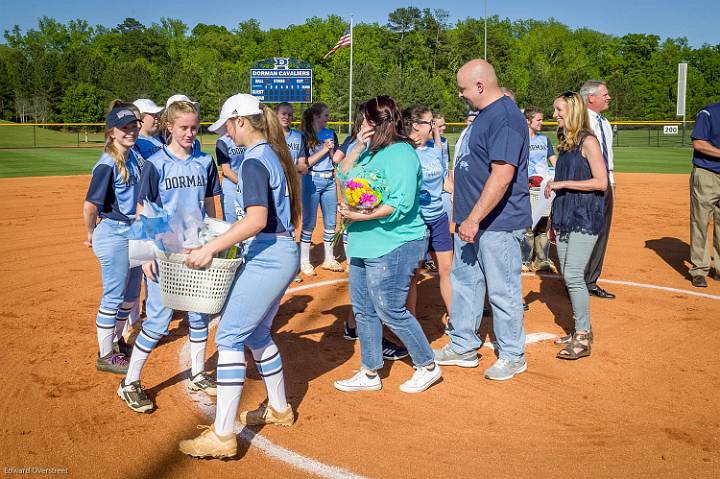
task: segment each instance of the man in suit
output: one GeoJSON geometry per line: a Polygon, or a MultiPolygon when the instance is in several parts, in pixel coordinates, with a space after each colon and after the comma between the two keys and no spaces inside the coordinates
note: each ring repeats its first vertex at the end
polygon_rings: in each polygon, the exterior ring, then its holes
{"type": "Polygon", "coordinates": [[[590,124],[601,146],[602,153],[608,170],[608,178],[610,183],[605,193],[604,209],[605,225],[598,238],[585,272],[585,280],[590,294],[603,299],[614,299],[615,295],[598,286],[597,281],[601,274],[611,226],[614,201],[614,178],[613,132],[610,123],[601,113],[607,110],[611,99],[605,82],[597,80],[588,80],[581,86],[580,93],[587,105],[590,124]]]}

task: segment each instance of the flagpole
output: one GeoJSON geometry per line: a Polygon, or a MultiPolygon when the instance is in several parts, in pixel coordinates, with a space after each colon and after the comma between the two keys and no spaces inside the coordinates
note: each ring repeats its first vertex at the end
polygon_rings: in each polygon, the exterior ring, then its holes
{"type": "Polygon", "coordinates": [[[352,102],[353,96],[352,92],[353,84],[353,48],[354,44],[353,27],[353,16],[351,16],[350,25],[350,54],[349,77],[349,95],[348,118],[349,123],[348,128],[348,134],[351,134],[351,130],[353,122],[353,115],[352,102]]]}

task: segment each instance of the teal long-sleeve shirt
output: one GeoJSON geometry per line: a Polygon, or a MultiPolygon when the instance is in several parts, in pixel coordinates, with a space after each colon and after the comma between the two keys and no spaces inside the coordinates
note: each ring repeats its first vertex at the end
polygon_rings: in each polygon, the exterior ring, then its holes
{"type": "Polygon", "coordinates": [[[385,218],[349,223],[347,256],[367,259],[380,257],[408,242],[425,238],[426,226],[420,214],[419,194],[422,177],[420,163],[414,148],[406,142],[399,142],[384,148],[373,154],[367,149],[359,158],[355,166],[348,174],[337,173],[343,189],[346,182],[351,179],[362,178],[368,180],[373,189],[384,189],[382,203],[394,208],[394,212],[385,218]]]}

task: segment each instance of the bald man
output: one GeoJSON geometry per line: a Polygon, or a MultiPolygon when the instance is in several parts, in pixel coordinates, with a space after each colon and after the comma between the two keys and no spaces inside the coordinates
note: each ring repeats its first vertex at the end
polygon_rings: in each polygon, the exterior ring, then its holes
{"type": "Polygon", "coordinates": [[[454,216],[457,228],[454,240],[454,257],[451,276],[453,289],[452,308],[449,326],[450,343],[435,352],[436,364],[475,368],[479,363],[477,350],[482,344],[476,333],[480,326],[486,291],[489,297],[499,360],[485,371],[485,377],[494,380],[507,380],[527,369],[524,353],[525,345],[521,274],[521,242],[524,232],[532,224],[527,172],[529,145],[527,122],[515,103],[500,90],[493,67],[484,60],[471,60],[456,73],[459,95],[472,110],[480,110],[458,147],[455,169],[454,216]]]}

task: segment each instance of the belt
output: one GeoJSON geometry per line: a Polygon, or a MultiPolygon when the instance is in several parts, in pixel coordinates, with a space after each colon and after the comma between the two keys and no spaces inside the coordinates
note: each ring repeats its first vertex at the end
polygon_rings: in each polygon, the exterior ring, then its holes
{"type": "Polygon", "coordinates": [[[321,172],[310,171],[309,173],[311,176],[318,177],[326,179],[329,179],[334,177],[334,173],[333,171],[321,172]]]}

